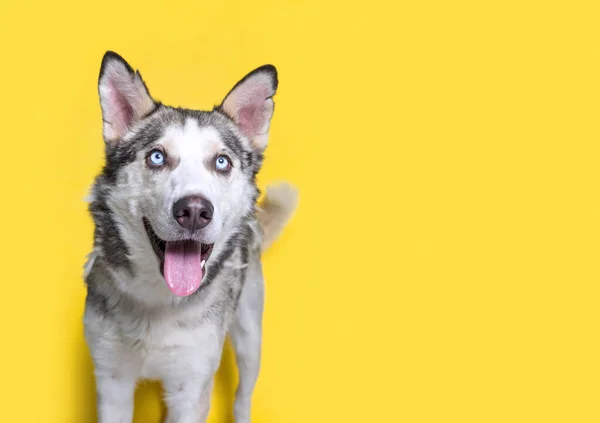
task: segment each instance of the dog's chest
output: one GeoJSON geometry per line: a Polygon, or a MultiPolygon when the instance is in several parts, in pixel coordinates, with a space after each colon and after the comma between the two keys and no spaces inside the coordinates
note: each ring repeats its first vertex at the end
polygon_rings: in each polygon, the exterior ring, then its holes
{"type": "Polygon", "coordinates": [[[217,354],[221,344],[220,340],[224,335],[224,327],[217,322],[211,321],[202,313],[186,312],[188,313],[172,313],[165,315],[149,317],[144,325],[140,325],[140,330],[136,333],[130,333],[136,338],[135,342],[136,360],[140,365],[141,377],[151,379],[159,379],[169,374],[185,371],[196,372],[202,371],[203,363],[201,359],[203,354],[217,354]]]}

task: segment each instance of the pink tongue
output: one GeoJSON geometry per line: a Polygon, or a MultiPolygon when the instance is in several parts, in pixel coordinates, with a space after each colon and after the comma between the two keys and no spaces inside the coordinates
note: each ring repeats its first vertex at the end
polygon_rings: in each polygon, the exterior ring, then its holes
{"type": "Polygon", "coordinates": [[[167,242],[166,245],[164,265],[164,276],[168,287],[176,296],[188,296],[195,292],[199,287],[201,283],[203,274],[201,266],[201,244],[189,241],[184,242],[167,242]]]}

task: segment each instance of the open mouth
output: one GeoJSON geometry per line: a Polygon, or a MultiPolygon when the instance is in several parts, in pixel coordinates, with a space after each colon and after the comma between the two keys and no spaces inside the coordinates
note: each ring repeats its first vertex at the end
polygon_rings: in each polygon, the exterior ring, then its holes
{"type": "Polygon", "coordinates": [[[175,295],[182,296],[188,296],[195,292],[201,285],[206,269],[206,264],[212,252],[214,244],[205,244],[190,239],[186,240],[166,241],[161,239],[155,232],[147,219],[143,218],[144,226],[153,249],[159,260],[160,266],[160,270],[166,281],[168,287],[175,295]]]}

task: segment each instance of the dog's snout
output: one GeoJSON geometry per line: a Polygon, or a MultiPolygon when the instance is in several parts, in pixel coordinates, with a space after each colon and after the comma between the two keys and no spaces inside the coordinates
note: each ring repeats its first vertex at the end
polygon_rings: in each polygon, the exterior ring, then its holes
{"type": "Polygon", "coordinates": [[[207,226],[212,220],[214,209],[212,203],[202,196],[188,196],[177,200],[173,206],[173,215],[179,225],[193,232],[207,226]]]}

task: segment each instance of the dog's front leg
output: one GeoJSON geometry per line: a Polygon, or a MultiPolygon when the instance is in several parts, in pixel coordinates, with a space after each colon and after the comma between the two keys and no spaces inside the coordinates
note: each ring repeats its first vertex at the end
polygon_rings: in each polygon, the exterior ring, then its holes
{"type": "Polygon", "coordinates": [[[85,335],[93,360],[96,385],[98,423],[131,423],[133,418],[134,398],[135,386],[140,373],[140,363],[136,356],[128,345],[121,337],[116,327],[105,314],[99,314],[98,310],[88,304],[85,313],[85,335]]]}
{"type": "Polygon", "coordinates": [[[131,423],[133,418],[134,394],[136,381],[134,377],[117,376],[117,374],[112,372],[96,372],[97,399],[98,411],[98,423],[131,423]]]}
{"type": "Polygon", "coordinates": [[[166,423],[205,423],[209,413],[214,374],[217,370],[220,362],[225,332],[223,327],[217,326],[207,326],[192,332],[182,330],[173,334],[178,339],[187,339],[192,341],[187,345],[172,349],[170,353],[164,355],[162,378],[165,391],[165,400],[168,410],[166,423]]]}
{"type": "Polygon", "coordinates": [[[203,423],[207,420],[210,408],[210,404],[213,382],[212,384],[212,377],[207,380],[200,380],[193,378],[183,381],[178,381],[172,380],[164,383],[166,392],[165,399],[168,410],[167,418],[165,423],[203,423]]]}
{"type": "Polygon", "coordinates": [[[262,320],[264,297],[264,282],[260,264],[255,264],[248,269],[247,277],[240,296],[235,317],[230,329],[231,338],[235,351],[239,376],[239,380],[234,407],[235,423],[251,423],[251,402],[253,391],[259,375],[261,354],[262,320]]]}

